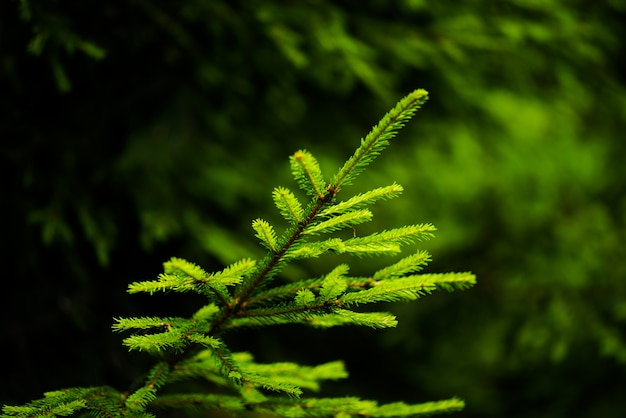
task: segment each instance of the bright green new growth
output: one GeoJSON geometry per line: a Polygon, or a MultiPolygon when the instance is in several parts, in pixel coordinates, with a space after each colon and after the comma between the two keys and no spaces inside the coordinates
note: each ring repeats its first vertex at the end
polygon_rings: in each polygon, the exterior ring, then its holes
{"type": "Polygon", "coordinates": [[[384,405],[349,397],[319,398],[304,395],[304,391],[317,392],[323,381],[347,378],[342,361],[337,361],[312,367],[289,363],[258,364],[250,353],[232,353],[223,337],[232,329],[295,323],[322,328],[357,324],[377,329],[397,326],[396,316],[386,312],[360,312],[355,309],[364,304],[413,300],[437,290],[465,289],[475,284],[475,277],[468,273],[418,274],[431,257],[426,251],[418,251],[365,277],[350,276],[348,264],[339,264],[320,277],[280,284],[275,282],[281,269],[290,262],[329,253],[371,256],[400,253],[402,246],[431,238],[435,229],[431,224],[415,224],[344,239],[329,234],[341,230],[352,230],[354,226],[373,219],[368,205],[398,196],[404,190],[396,183],[337,201],[337,196],[388,145],[389,141],[427,99],[427,91],[417,90],[401,100],[365,137],[355,152],[327,184],[316,159],[307,151],[298,151],[290,158],[291,170],[298,185],[312,199],[304,205],[288,188],[278,187],[271,193],[275,204],[288,225],[284,234],[278,236],[274,227],[263,219],[253,220],[252,227],[268,254],[261,260],[243,259],[218,272],[208,273],[198,266],[183,259],[173,258],[164,264],[164,272],[157,280],[130,283],[128,293],[194,292],[206,297],[206,303],[191,318],[171,317],[117,318],[112,328],[116,331],[134,331],[122,341],[128,348],[153,354],[159,361],[145,376],[143,386],[122,393],[110,387],[74,388],[46,393],[44,398],[22,406],[4,406],[3,416],[65,416],[83,410],[105,417],[151,417],[153,411],[164,408],[219,410],[239,415],[251,411],[289,417],[363,416],[379,417],[432,415],[461,409],[464,403],[457,398],[413,405],[400,402],[384,405]],[[175,393],[175,382],[202,379],[219,390],[198,393],[175,393]],[[167,393],[159,392],[168,385],[167,393]]]}

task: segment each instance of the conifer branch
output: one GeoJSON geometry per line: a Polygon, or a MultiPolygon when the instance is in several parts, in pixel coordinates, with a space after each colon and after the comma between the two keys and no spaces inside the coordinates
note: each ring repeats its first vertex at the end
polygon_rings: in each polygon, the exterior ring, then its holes
{"type": "Polygon", "coordinates": [[[124,412],[125,407],[122,400],[122,394],[108,386],[97,386],[99,387],[79,388],[70,388],[47,392],[44,394],[44,398],[36,400],[20,406],[15,406],[5,405],[2,410],[4,417],[11,417],[32,418],[44,416],[66,416],[71,415],[82,410],[89,410],[98,416],[109,417],[120,417],[124,412]]]}
{"type": "Polygon", "coordinates": [[[272,194],[275,204],[278,208],[282,216],[289,222],[298,224],[304,219],[304,211],[301,203],[291,191],[283,187],[276,187],[272,194]]]}
{"type": "Polygon", "coordinates": [[[215,304],[211,303],[202,307],[197,311],[193,315],[192,319],[196,321],[204,321],[202,322],[207,323],[219,312],[219,308],[215,304]]]}
{"type": "Polygon", "coordinates": [[[287,232],[286,237],[279,246],[278,250],[268,255],[259,266],[258,273],[252,275],[248,282],[244,281],[239,288],[235,303],[227,307],[223,312],[221,316],[214,324],[210,332],[212,334],[219,332],[227,321],[237,316],[241,309],[246,305],[248,300],[256,289],[263,283],[265,279],[272,277],[280,263],[284,261],[284,257],[294,244],[300,240],[306,227],[312,223],[324,205],[334,197],[334,192],[327,190],[327,194],[320,198],[314,200],[306,217],[302,222],[294,226],[292,230],[287,232]]]}
{"type": "Polygon", "coordinates": [[[392,328],[397,326],[398,322],[395,315],[385,312],[357,312],[346,309],[335,309],[332,313],[323,315],[316,315],[312,316],[307,324],[314,327],[325,328],[348,325],[363,326],[376,329],[392,328]]]}
{"type": "MultiPolygon", "coordinates": [[[[346,416],[373,417],[414,417],[438,415],[461,410],[466,406],[463,401],[457,398],[411,405],[401,402],[397,402],[380,405],[373,401],[367,401],[354,397],[330,398],[312,398],[300,399],[271,397],[265,399],[258,407],[272,411],[278,416],[317,417],[346,416]]],[[[235,413],[245,411],[248,407],[241,399],[233,396],[205,394],[176,394],[172,395],[162,395],[151,404],[158,408],[165,408],[192,407],[200,406],[204,408],[235,413]]]]}
{"type": "MultiPolygon", "coordinates": [[[[237,300],[233,306],[226,310],[211,332],[216,332],[222,327],[224,322],[243,307],[250,296],[266,278],[273,276],[274,270],[282,260],[284,256],[302,236],[307,228],[311,225],[326,205],[330,203],[343,185],[348,183],[388,145],[390,139],[394,137],[396,133],[413,115],[427,99],[428,95],[426,90],[416,90],[399,101],[397,105],[389,112],[383,118],[366,137],[354,154],[339,171],[334,177],[330,185],[326,187],[318,162],[309,152],[301,150],[295,153],[290,159],[293,174],[300,187],[315,197],[306,216],[289,234],[278,250],[270,256],[252,280],[240,287],[237,300]]],[[[353,245],[350,251],[363,254],[369,253],[394,252],[399,251],[398,240],[402,240],[399,233],[392,242],[385,246],[372,242],[353,245]]],[[[349,247],[339,245],[339,252],[345,252],[349,247]]]]}
{"type": "Polygon", "coordinates": [[[345,277],[349,269],[349,265],[341,264],[334,269],[323,278],[319,292],[319,298],[324,303],[335,301],[337,297],[345,292],[348,287],[347,279],[345,277]]]}
{"type": "Polygon", "coordinates": [[[288,224],[286,232],[279,236],[269,222],[259,218],[251,222],[255,235],[267,250],[265,257],[259,261],[243,259],[217,272],[207,273],[199,266],[179,258],[172,258],[164,264],[163,272],[157,280],[134,282],[128,286],[128,293],[195,292],[208,299],[190,318],[172,317],[148,317],[116,318],[112,328],[116,331],[135,331],[122,341],[129,349],[148,352],[159,359],[138,388],[123,394],[111,388],[75,388],[46,393],[44,398],[19,407],[4,406],[3,412],[8,416],[66,416],[85,409],[103,417],[152,417],[147,408],[203,408],[238,413],[249,411],[268,411],[279,416],[317,417],[336,416],[386,417],[395,416],[424,416],[462,409],[463,402],[455,398],[443,401],[411,405],[400,402],[383,405],[351,397],[339,398],[300,398],[304,390],[318,391],[322,381],[345,378],[347,374],[342,362],[332,362],[310,367],[286,362],[259,365],[249,353],[232,353],[222,337],[223,333],[237,328],[298,323],[320,328],[348,325],[356,325],[379,329],[397,326],[397,318],[389,312],[357,312],[357,307],[363,304],[414,300],[437,290],[464,290],[475,283],[474,275],[467,273],[418,274],[431,257],[426,251],[418,251],[365,277],[349,277],[349,265],[340,264],[320,277],[270,287],[271,282],[285,265],[295,260],[317,257],[328,253],[367,256],[399,253],[403,246],[431,238],[436,228],[430,224],[407,225],[353,238],[319,237],[373,219],[368,205],[400,195],[404,189],[395,183],[336,201],[337,194],[374,160],[401,128],[427,99],[425,90],[417,90],[404,98],[362,139],[359,147],[327,184],[318,162],[309,151],[300,150],[290,157],[291,170],[298,186],[312,198],[305,208],[291,191],[280,186],[271,192],[275,205],[288,224]],[[172,383],[198,378],[232,392],[237,395],[197,393],[160,393],[161,388],[172,383]],[[268,396],[268,391],[282,394],[288,397],[268,396]]]}
{"type": "Polygon", "coordinates": [[[145,384],[126,398],[125,404],[132,412],[140,412],[144,411],[147,405],[156,399],[157,389],[164,385],[166,383],[169,370],[169,365],[165,362],[159,362],[148,374],[145,384]]]}
{"type": "Polygon", "coordinates": [[[312,154],[305,150],[300,150],[290,157],[291,168],[295,178],[301,188],[316,199],[323,199],[325,195],[326,184],[319,166],[319,164],[312,154]]]}
{"type": "Polygon", "coordinates": [[[230,298],[225,286],[233,286],[242,282],[243,278],[254,269],[256,262],[250,259],[244,259],[232,264],[219,272],[208,274],[198,266],[185,260],[174,257],[164,264],[164,273],[159,275],[158,281],[132,282],[127,289],[129,293],[145,292],[151,294],[160,291],[171,291],[184,292],[193,291],[210,297],[217,296],[223,303],[227,304],[230,298]]]}
{"type": "Polygon", "coordinates": [[[204,349],[198,351],[192,355],[182,358],[176,362],[172,362],[172,368],[170,374],[170,380],[171,382],[188,380],[198,378],[211,382],[220,386],[229,386],[230,380],[224,375],[220,369],[222,367],[221,363],[216,360],[217,356],[209,349],[204,349]]]}
{"type": "Polygon", "coordinates": [[[293,384],[266,376],[262,374],[247,373],[242,379],[247,383],[255,387],[260,387],[267,390],[284,393],[293,398],[299,398],[303,392],[299,387],[293,384]]]}
{"type": "Polygon", "coordinates": [[[428,416],[461,410],[464,406],[464,402],[456,397],[446,400],[412,405],[401,402],[379,405],[373,401],[366,401],[353,397],[345,397],[343,398],[324,398],[320,399],[310,398],[301,400],[269,399],[268,403],[275,403],[273,410],[281,416],[316,417],[323,416],[348,416],[371,417],[410,417],[428,416]]]}
{"type": "Polygon", "coordinates": [[[345,246],[340,238],[333,237],[322,241],[310,242],[295,246],[286,253],[285,258],[288,260],[307,259],[319,257],[321,255],[331,252],[338,253],[345,252],[345,246]]]}
{"type": "MultiPolygon", "coordinates": [[[[255,309],[248,309],[238,317],[231,320],[225,329],[232,329],[237,327],[264,326],[277,325],[293,323],[302,323],[307,321],[314,316],[318,314],[330,311],[331,308],[327,303],[315,300],[315,296],[311,293],[309,299],[301,298],[294,303],[255,309]]],[[[306,293],[300,293],[301,296],[306,293]]]]}
{"type": "Polygon", "coordinates": [[[416,253],[406,257],[391,265],[379,270],[372,276],[372,280],[390,279],[395,277],[399,277],[409,273],[413,273],[421,270],[423,266],[427,264],[431,259],[430,254],[426,251],[418,251],[416,253]]]}
{"type": "Polygon", "coordinates": [[[413,300],[430,293],[437,289],[448,290],[460,290],[468,288],[475,284],[475,275],[468,273],[445,273],[441,274],[428,274],[409,276],[392,280],[384,280],[376,282],[372,288],[355,292],[346,293],[338,299],[338,305],[346,307],[365,303],[386,302],[391,302],[403,300],[413,300]]]}
{"type": "Polygon", "coordinates": [[[227,377],[237,384],[241,384],[243,377],[241,370],[228,349],[224,346],[220,347],[214,347],[206,352],[211,354],[211,356],[220,370],[222,375],[227,377]]]}
{"type": "Polygon", "coordinates": [[[264,306],[269,303],[277,301],[292,300],[298,291],[306,289],[316,289],[320,287],[323,281],[324,277],[320,278],[299,281],[295,283],[291,283],[280,286],[277,286],[259,293],[248,299],[247,306],[250,307],[254,307],[258,305],[264,306]]]}
{"type": "Polygon", "coordinates": [[[277,252],[277,241],[276,234],[273,227],[266,221],[260,219],[256,219],[252,225],[253,229],[258,233],[256,235],[267,248],[273,252],[277,252]]]}
{"type": "Polygon", "coordinates": [[[321,211],[320,216],[326,216],[343,213],[347,211],[356,209],[368,204],[374,203],[377,201],[390,199],[399,196],[403,190],[403,187],[395,183],[391,184],[393,185],[377,188],[361,194],[358,194],[347,200],[333,204],[321,211]]]}
{"type": "Polygon", "coordinates": [[[348,374],[342,361],[337,361],[331,362],[311,367],[287,362],[264,364],[260,364],[252,362],[242,363],[242,366],[254,373],[267,376],[278,381],[297,387],[319,392],[321,381],[326,380],[335,380],[347,378],[348,374]]]}
{"type": "Polygon", "coordinates": [[[373,216],[372,212],[368,209],[360,209],[343,213],[343,214],[332,217],[329,219],[316,223],[305,229],[304,234],[309,235],[313,235],[331,232],[344,228],[370,221],[373,216]]]}
{"type": "Polygon", "coordinates": [[[401,99],[392,110],[387,113],[382,119],[368,134],[361,142],[360,146],[331,180],[331,188],[335,190],[340,190],[343,186],[348,185],[356,178],[358,174],[386,148],[389,142],[404,125],[425,102],[428,98],[428,93],[424,90],[418,89],[401,99]]]}

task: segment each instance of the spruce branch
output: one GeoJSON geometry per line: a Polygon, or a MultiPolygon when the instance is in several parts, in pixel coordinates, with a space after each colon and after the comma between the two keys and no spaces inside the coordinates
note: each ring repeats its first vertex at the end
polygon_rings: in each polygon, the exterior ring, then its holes
{"type": "Polygon", "coordinates": [[[340,170],[333,176],[330,187],[335,190],[340,190],[343,186],[351,184],[354,179],[388,146],[389,142],[405,124],[426,101],[428,98],[428,93],[422,89],[418,89],[401,99],[392,110],[387,113],[381,120],[368,134],[365,138],[361,140],[361,144],[350,158],[346,162],[340,170]]]}
{"type": "Polygon", "coordinates": [[[277,382],[313,391],[319,391],[321,382],[325,380],[334,380],[343,379],[348,376],[343,362],[339,361],[335,361],[315,366],[304,366],[296,363],[284,362],[263,364],[255,363],[251,356],[246,360],[239,363],[251,373],[264,376],[277,382]]]}
{"type": "Polygon", "coordinates": [[[283,393],[293,397],[298,397],[302,394],[302,390],[298,387],[288,382],[274,379],[270,376],[260,374],[252,371],[248,368],[241,366],[238,356],[232,353],[225,347],[221,347],[208,350],[222,371],[222,375],[226,375],[230,380],[238,388],[241,395],[246,399],[255,403],[265,400],[265,396],[256,389],[260,387],[264,389],[283,393]]]}
{"type": "Polygon", "coordinates": [[[327,216],[344,213],[349,210],[353,210],[380,200],[387,200],[399,196],[403,190],[403,187],[395,183],[391,184],[393,185],[377,188],[361,194],[358,194],[347,200],[330,205],[320,212],[320,216],[327,216]]]}
{"type": "Polygon", "coordinates": [[[213,319],[219,312],[219,308],[215,304],[211,303],[202,307],[196,311],[193,315],[192,320],[198,321],[202,321],[205,323],[207,323],[213,319]]]}
{"type": "Polygon", "coordinates": [[[277,252],[277,239],[276,234],[273,227],[266,221],[261,219],[256,219],[252,224],[253,229],[256,231],[256,235],[261,241],[264,246],[273,252],[277,252]]]}
{"type": "Polygon", "coordinates": [[[321,278],[309,279],[287,284],[280,286],[276,286],[259,293],[248,299],[247,306],[250,307],[254,307],[258,305],[263,306],[277,301],[292,300],[297,292],[304,289],[318,289],[322,284],[324,277],[321,278]]]}
{"type": "Polygon", "coordinates": [[[302,232],[306,235],[314,235],[331,232],[363,223],[371,220],[373,216],[372,212],[368,209],[358,209],[341,214],[311,225],[302,232]]]}
{"type": "Polygon", "coordinates": [[[293,260],[315,258],[320,256],[329,252],[334,252],[336,253],[345,252],[345,246],[342,240],[336,237],[314,242],[307,242],[307,243],[294,246],[285,254],[285,258],[290,261],[293,260]]]}
{"type": "Polygon", "coordinates": [[[222,335],[233,329],[295,323],[321,328],[349,325],[365,326],[376,329],[395,327],[398,319],[389,312],[357,312],[358,307],[363,304],[414,300],[437,290],[460,290],[473,286],[476,278],[470,273],[421,274],[421,269],[431,260],[428,251],[418,251],[365,277],[350,277],[348,264],[339,264],[321,276],[275,285],[273,281],[284,266],[296,260],[314,258],[326,254],[350,254],[358,257],[399,253],[403,246],[431,238],[436,228],[428,223],[403,226],[363,236],[344,239],[334,236],[319,237],[371,220],[373,215],[368,206],[400,195],[404,189],[396,183],[357,194],[337,202],[337,194],[350,183],[388,146],[389,142],[427,99],[427,91],[416,90],[399,101],[366,136],[354,153],[327,184],[316,158],[306,150],[299,150],[288,159],[296,184],[311,198],[305,207],[288,188],[276,187],[272,193],[274,204],[288,225],[284,233],[279,236],[270,223],[260,218],[251,222],[255,235],[268,252],[261,260],[242,259],[215,273],[208,273],[196,264],[175,257],[166,262],[157,280],[134,282],[128,286],[128,293],[194,292],[206,297],[207,301],[190,318],[172,317],[145,317],[115,318],[113,331],[133,331],[123,342],[129,349],[148,352],[159,359],[146,375],[141,386],[123,394],[111,388],[74,388],[45,394],[45,398],[17,407],[5,406],[3,412],[9,416],[62,416],[85,410],[104,417],[152,417],[147,408],[193,408],[214,409],[239,414],[249,411],[299,417],[353,416],[374,417],[426,416],[461,409],[464,402],[455,399],[411,405],[400,402],[384,405],[351,397],[339,398],[300,398],[305,390],[318,391],[322,381],[345,378],[347,373],[342,362],[331,362],[316,366],[304,366],[287,362],[263,364],[256,362],[248,352],[231,352],[222,335]],[[161,394],[163,386],[192,379],[209,382],[235,394],[179,393],[161,394]]]}
{"type": "Polygon", "coordinates": [[[214,330],[217,331],[222,324],[242,307],[253,293],[265,280],[273,277],[277,272],[280,265],[288,251],[301,240],[305,228],[312,223],[315,218],[324,205],[326,199],[317,199],[312,202],[303,221],[295,225],[284,234],[283,238],[279,241],[277,250],[267,255],[258,266],[256,271],[237,288],[237,302],[226,311],[214,330]]]}
{"type": "Polygon", "coordinates": [[[345,241],[346,245],[361,245],[373,243],[387,243],[408,244],[425,240],[432,238],[434,235],[433,233],[436,229],[432,224],[416,224],[392,229],[370,234],[366,236],[353,238],[345,241]]]}
{"type": "Polygon", "coordinates": [[[352,396],[342,398],[324,398],[320,399],[312,398],[300,400],[286,400],[273,398],[267,401],[275,404],[273,410],[281,416],[312,417],[327,416],[348,417],[352,416],[365,417],[419,417],[452,412],[460,410],[464,407],[464,402],[456,397],[446,400],[412,405],[401,402],[379,405],[373,401],[365,401],[352,396]]]}
{"type": "Polygon", "coordinates": [[[207,305],[199,310],[191,319],[181,318],[150,318],[146,317],[136,318],[117,318],[112,327],[114,331],[125,331],[133,329],[144,330],[151,330],[156,332],[145,334],[134,334],[124,339],[123,343],[131,350],[145,351],[155,354],[172,349],[177,352],[181,352],[191,345],[200,345],[210,347],[216,347],[221,344],[220,340],[207,334],[211,325],[208,320],[218,312],[214,305],[207,305]]]}
{"type": "Polygon", "coordinates": [[[213,364],[215,364],[221,375],[228,378],[231,384],[234,384],[236,388],[241,389],[241,387],[246,380],[244,373],[226,345],[222,345],[219,347],[214,347],[205,351],[205,353],[209,354],[213,364]]]}
{"type": "Polygon", "coordinates": [[[321,171],[319,164],[313,155],[309,152],[305,150],[300,150],[290,157],[290,160],[292,172],[300,188],[316,199],[324,199],[326,192],[326,184],[321,171]]]}
{"type": "Polygon", "coordinates": [[[288,257],[293,259],[317,257],[328,252],[333,252],[341,254],[348,254],[358,256],[373,256],[389,254],[396,254],[400,252],[403,245],[425,240],[431,238],[436,228],[430,224],[416,224],[402,227],[371,234],[363,237],[356,237],[343,240],[336,238],[330,238],[326,240],[314,242],[296,246],[287,253],[288,257]]]}
{"type": "Polygon", "coordinates": [[[148,404],[155,400],[157,396],[157,390],[167,382],[167,378],[170,368],[169,364],[165,362],[159,362],[149,372],[144,385],[128,396],[125,401],[125,405],[132,411],[135,413],[144,411],[148,404]]]}
{"type": "MultiPolygon", "coordinates": [[[[382,119],[365,138],[355,152],[334,177],[330,185],[326,187],[318,162],[309,152],[301,150],[296,152],[290,159],[292,171],[300,187],[314,198],[304,218],[287,236],[278,249],[267,261],[252,280],[242,286],[236,306],[232,311],[237,310],[262,282],[267,277],[272,277],[274,268],[278,266],[282,258],[301,237],[304,231],[316,218],[328,203],[332,201],[341,187],[354,179],[388,144],[390,139],[394,137],[399,129],[408,121],[427,99],[428,94],[425,90],[419,89],[414,91],[399,101],[397,105],[389,112],[382,119]]],[[[365,252],[372,252],[371,245],[369,250],[363,246],[365,252]]],[[[392,248],[392,252],[397,252],[396,248],[392,248]]],[[[372,251],[378,253],[381,249],[372,251]]],[[[222,322],[226,320],[227,313],[222,322]]]]}
{"type": "Polygon", "coordinates": [[[298,224],[304,219],[304,210],[302,205],[293,193],[289,189],[282,187],[276,187],[272,194],[275,204],[281,214],[288,222],[298,224]]]}
{"type": "Polygon", "coordinates": [[[427,416],[458,411],[463,409],[465,405],[463,401],[457,398],[452,398],[450,399],[413,405],[409,405],[402,402],[398,402],[382,405],[378,407],[375,416],[380,417],[422,416],[427,416]]]}
{"type": "Polygon", "coordinates": [[[400,277],[406,274],[420,271],[431,259],[430,254],[426,251],[419,251],[406,257],[391,265],[383,268],[379,270],[373,275],[372,280],[390,279],[396,277],[400,277]]]}
{"type": "Polygon", "coordinates": [[[4,417],[12,417],[31,418],[47,416],[51,417],[58,416],[68,416],[73,414],[82,410],[88,410],[97,416],[108,417],[115,417],[122,416],[125,412],[125,406],[123,400],[123,395],[111,387],[107,386],[99,386],[84,388],[80,387],[63,389],[44,393],[44,398],[38,399],[21,406],[15,406],[5,405],[2,410],[4,417]]]}
{"type": "Polygon", "coordinates": [[[194,354],[181,359],[173,364],[170,374],[170,382],[181,381],[200,378],[221,386],[226,387],[230,385],[230,381],[221,371],[222,364],[216,360],[217,356],[209,349],[204,349],[195,352],[194,354]]]}
{"type": "Polygon", "coordinates": [[[189,277],[199,282],[203,281],[208,275],[202,268],[195,264],[183,259],[175,257],[172,257],[171,259],[163,264],[165,274],[169,274],[184,277],[189,277]]]}
{"type": "Polygon", "coordinates": [[[159,275],[158,280],[154,281],[144,281],[131,283],[128,287],[128,292],[132,294],[142,292],[152,294],[159,291],[168,291],[185,292],[192,291],[210,296],[215,293],[223,300],[230,298],[224,286],[233,286],[241,283],[244,277],[254,269],[256,262],[250,259],[244,259],[232,264],[219,272],[208,274],[201,267],[182,259],[174,257],[164,264],[164,273],[159,275]]]}
{"type": "Polygon", "coordinates": [[[345,292],[348,286],[345,276],[348,272],[349,266],[345,264],[342,264],[338,266],[325,276],[321,284],[319,294],[319,298],[323,303],[327,303],[336,299],[337,297],[345,292]]]}
{"type": "Polygon", "coordinates": [[[123,331],[135,329],[140,330],[155,329],[153,328],[162,329],[171,329],[174,322],[183,321],[187,321],[182,318],[147,317],[131,317],[129,318],[115,318],[112,327],[113,331],[123,331]]]}
{"type": "Polygon", "coordinates": [[[363,326],[376,329],[392,328],[397,326],[398,322],[395,316],[389,313],[383,312],[357,312],[346,309],[335,309],[332,313],[323,315],[313,315],[307,324],[314,327],[321,328],[326,328],[349,325],[354,326],[363,326]]]}
{"type": "Polygon", "coordinates": [[[331,311],[331,307],[325,302],[318,301],[313,293],[308,290],[303,290],[298,292],[293,303],[285,304],[280,304],[268,307],[253,309],[247,309],[239,316],[233,319],[226,325],[226,329],[231,329],[239,327],[264,326],[269,326],[293,323],[306,323],[312,316],[331,311]]]}
{"type": "Polygon", "coordinates": [[[270,377],[266,375],[253,373],[247,373],[241,377],[242,381],[253,387],[260,387],[266,390],[283,393],[294,398],[299,398],[303,392],[299,387],[291,383],[270,377]]]}
{"type": "Polygon", "coordinates": [[[382,280],[374,283],[373,287],[363,290],[347,293],[342,296],[338,299],[338,305],[346,307],[365,303],[386,302],[392,302],[404,300],[414,300],[426,294],[429,294],[438,289],[447,290],[460,290],[468,288],[475,284],[475,276],[470,273],[443,273],[441,274],[426,274],[409,276],[392,280],[382,280]]]}

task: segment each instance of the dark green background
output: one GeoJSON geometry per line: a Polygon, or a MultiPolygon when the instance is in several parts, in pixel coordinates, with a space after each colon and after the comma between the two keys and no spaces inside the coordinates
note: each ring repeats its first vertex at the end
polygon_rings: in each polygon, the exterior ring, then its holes
{"type": "MultiPolygon", "coordinates": [[[[479,284],[469,291],[431,296],[414,303],[382,307],[399,315],[400,327],[385,332],[355,329],[320,331],[285,328],[232,335],[233,348],[254,351],[258,361],[289,360],[312,364],[344,358],[352,378],[330,386],[332,396],[350,394],[387,401],[420,402],[458,396],[467,401],[464,417],[605,417],[626,415],[626,144],[625,27],[626,1],[440,1],[161,1],[86,2],[76,1],[3,1],[0,6],[0,133],[2,140],[2,360],[0,403],[17,404],[41,397],[43,392],[68,386],[111,384],[122,389],[144,368],[145,356],[125,353],[120,336],[109,332],[113,316],[190,314],[202,302],[187,295],[129,296],[125,292],[128,282],[154,278],[170,256],[184,257],[214,271],[239,258],[261,254],[249,224],[256,216],[279,222],[270,196],[273,186],[294,186],[286,158],[302,147],[317,156],[328,175],[335,171],[376,121],[403,95],[416,88],[428,89],[432,98],[355,187],[353,192],[397,182],[406,187],[402,198],[375,206],[375,222],[358,232],[431,221],[439,229],[436,239],[421,246],[434,254],[428,272],[473,270],[479,284]]],[[[315,276],[331,269],[337,260],[324,258],[288,271],[294,277],[315,276]]],[[[393,260],[351,260],[353,274],[365,273],[393,260]]]]}

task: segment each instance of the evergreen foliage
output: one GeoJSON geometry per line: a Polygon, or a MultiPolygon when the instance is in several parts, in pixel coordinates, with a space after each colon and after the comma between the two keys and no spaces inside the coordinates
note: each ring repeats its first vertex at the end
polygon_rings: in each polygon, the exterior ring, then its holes
{"type": "Polygon", "coordinates": [[[219,410],[242,416],[251,411],[286,417],[361,416],[378,417],[425,416],[460,410],[465,404],[458,398],[418,404],[399,402],[384,404],[352,397],[309,397],[304,391],[318,392],[323,381],[347,378],[347,373],[341,360],[314,366],[305,366],[288,362],[260,364],[247,352],[231,352],[225,338],[226,333],[238,328],[296,324],[325,328],[348,325],[357,325],[380,329],[397,326],[396,316],[386,312],[359,311],[358,306],[382,302],[411,301],[437,290],[461,290],[473,286],[476,278],[470,273],[419,274],[420,269],[431,259],[427,251],[418,251],[365,277],[349,276],[349,265],[339,264],[320,277],[283,282],[278,281],[281,270],[295,260],[315,258],[328,254],[375,256],[400,253],[403,246],[431,238],[435,229],[431,224],[414,224],[358,236],[339,237],[336,233],[372,219],[369,204],[399,195],[403,189],[396,184],[359,193],[339,202],[338,195],[388,146],[389,142],[427,99],[427,91],[417,89],[399,101],[363,139],[354,153],[327,183],[315,156],[304,150],[297,151],[290,159],[291,170],[297,184],[310,198],[304,203],[288,188],[278,187],[272,193],[276,207],[288,225],[280,235],[268,221],[256,218],[251,226],[267,252],[260,260],[242,259],[217,272],[209,273],[194,263],[175,257],[166,262],[157,280],[134,282],[128,286],[128,293],[192,292],[204,297],[205,303],[190,317],[136,317],[115,319],[113,331],[132,333],[122,341],[128,349],[152,354],[157,361],[136,387],[122,392],[110,387],[69,388],[45,393],[45,397],[21,406],[3,406],[3,417],[67,416],[82,411],[98,417],[151,417],[160,409],[219,410]],[[210,384],[203,392],[177,391],[176,383],[199,379],[210,384]]]}
{"type": "MultiPolygon", "coordinates": [[[[0,379],[0,404],[20,404],[52,388],[108,384],[122,388],[149,364],[145,354],[126,355],[117,334],[106,333],[111,316],[137,317],[147,313],[190,317],[197,293],[125,297],[123,290],[135,277],[157,277],[159,262],[177,254],[214,272],[244,257],[260,259],[266,248],[249,238],[249,221],[262,215],[282,237],[281,217],[265,194],[276,185],[291,185],[291,174],[278,163],[298,147],[314,151],[322,169],[341,166],[363,128],[395,103],[395,99],[418,83],[434,94],[418,127],[410,123],[402,133],[421,140],[385,150],[385,157],[350,189],[358,194],[395,181],[408,187],[392,205],[377,205],[372,221],[337,233],[362,236],[405,219],[425,219],[438,226],[437,238],[419,245],[437,256],[429,269],[472,270],[482,282],[470,298],[454,293],[392,308],[402,320],[396,330],[372,333],[372,342],[356,351],[340,352],[365,331],[359,327],[336,328],[323,333],[339,352],[294,326],[296,349],[272,342],[284,338],[280,327],[229,334],[229,340],[268,362],[298,356],[296,360],[345,358],[352,378],[335,383],[365,399],[411,399],[415,391],[427,399],[443,399],[451,393],[463,395],[467,417],[571,417],[626,416],[626,216],[623,125],[626,118],[626,9],[624,1],[491,1],[416,0],[340,2],[328,0],[308,2],[200,0],[107,2],[18,0],[0,2],[0,122],[3,217],[0,246],[6,287],[0,294],[0,311],[5,319],[0,341],[6,361],[0,379]],[[374,391],[361,371],[363,363],[392,377],[374,391]],[[392,351],[383,362],[368,362],[392,351]],[[167,303],[167,310],[144,305],[167,303]]],[[[301,259],[280,272],[285,282],[328,274],[317,259],[301,259]]],[[[340,257],[355,277],[379,270],[379,257],[363,257],[355,266],[340,257]]]]}

